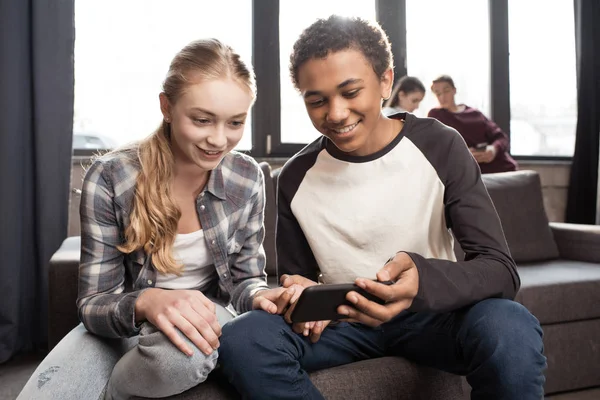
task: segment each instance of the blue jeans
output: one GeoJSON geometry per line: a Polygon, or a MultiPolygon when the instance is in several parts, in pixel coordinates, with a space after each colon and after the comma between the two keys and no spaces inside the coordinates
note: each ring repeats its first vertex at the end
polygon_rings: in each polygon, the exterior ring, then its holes
{"type": "MultiPolygon", "coordinates": [[[[130,338],[110,339],[100,337],[90,333],[80,324],[69,333],[47,356],[32,375],[19,395],[18,400],[77,400],[82,399],[97,400],[101,399],[120,400],[136,396],[158,398],[178,394],[204,381],[217,363],[218,350],[207,356],[199,350],[182,334],[183,339],[194,349],[194,356],[188,357],[178,350],[164,334],[149,323],[144,322],[139,336],[130,338]]],[[[217,303],[216,310],[218,321],[222,325],[233,318],[233,314],[217,303]]]]}
{"type": "Polygon", "coordinates": [[[261,311],[251,311],[231,321],[223,327],[219,362],[226,377],[245,399],[322,399],[323,397],[309,379],[308,372],[371,358],[393,355],[403,357],[416,363],[460,375],[465,375],[472,388],[472,399],[542,399],[546,359],[543,354],[542,330],[536,318],[523,306],[510,300],[488,299],[467,308],[444,314],[403,312],[389,322],[375,328],[344,322],[327,328],[317,343],[312,344],[308,338],[294,333],[282,317],[261,311]]]}

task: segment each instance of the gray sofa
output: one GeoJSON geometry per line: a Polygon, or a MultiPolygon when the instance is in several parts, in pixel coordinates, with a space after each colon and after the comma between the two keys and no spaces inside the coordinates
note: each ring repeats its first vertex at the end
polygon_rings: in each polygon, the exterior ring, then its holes
{"type": "MultiPolygon", "coordinates": [[[[523,285],[516,298],[537,316],[544,328],[545,351],[548,358],[546,393],[562,392],[600,385],[600,227],[549,223],[544,211],[539,176],[531,170],[508,173],[485,175],[484,180],[502,221],[509,246],[518,265],[523,285]]],[[[311,373],[310,377],[327,399],[467,399],[470,393],[464,378],[418,366],[402,358],[384,357],[311,373]]],[[[75,301],[77,294],[77,273],[79,258],[79,237],[67,238],[50,261],[49,278],[50,291],[49,306],[49,347],[53,348],[63,336],[78,323],[75,301]]],[[[265,249],[267,253],[267,269],[270,284],[276,284],[276,267],[274,263],[275,197],[277,181],[277,170],[272,173],[269,164],[261,163],[266,178],[266,193],[267,197],[265,249]]],[[[217,373],[213,373],[206,383],[172,398],[177,399],[235,399],[239,397],[217,373]]],[[[457,256],[462,257],[461,250],[457,248],[457,256]]]]}

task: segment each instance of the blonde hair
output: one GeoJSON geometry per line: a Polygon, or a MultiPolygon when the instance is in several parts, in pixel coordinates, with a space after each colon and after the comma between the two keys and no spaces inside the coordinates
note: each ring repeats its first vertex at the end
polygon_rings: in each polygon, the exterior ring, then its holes
{"type": "MultiPolygon", "coordinates": [[[[137,144],[137,156],[140,167],[140,172],[137,178],[129,225],[125,231],[125,242],[117,248],[124,253],[130,253],[141,248],[151,257],[153,265],[159,272],[181,274],[182,266],[173,258],[172,249],[176,234],[181,213],[170,192],[170,184],[174,174],[174,158],[170,143],[171,125],[163,120],[161,126],[147,138],[137,144]]],[[[163,83],[163,92],[171,104],[175,104],[187,87],[200,81],[223,78],[230,78],[247,85],[252,94],[256,96],[256,86],[253,72],[230,47],[215,39],[193,41],[182,49],[172,60],[167,76],[163,83]]]]}

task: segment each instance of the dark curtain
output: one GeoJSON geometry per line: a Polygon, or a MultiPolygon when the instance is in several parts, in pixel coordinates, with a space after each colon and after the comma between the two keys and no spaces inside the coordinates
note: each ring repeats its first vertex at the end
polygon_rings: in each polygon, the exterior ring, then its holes
{"type": "Polygon", "coordinates": [[[48,260],[67,235],[72,133],[74,78],[73,74],[74,30],[74,0],[0,0],[0,364],[19,351],[43,349],[47,340],[47,292],[48,260]]]}
{"type": "MultiPolygon", "coordinates": [[[[596,220],[600,135],[600,1],[594,0],[575,0],[575,19],[577,62],[578,101],[578,115],[575,150],[571,168],[566,213],[566,221],[574,223],[594,224],[596,220]]],[[[557,56],[560,57],[560,49],[557,49],[557,56]]]]}

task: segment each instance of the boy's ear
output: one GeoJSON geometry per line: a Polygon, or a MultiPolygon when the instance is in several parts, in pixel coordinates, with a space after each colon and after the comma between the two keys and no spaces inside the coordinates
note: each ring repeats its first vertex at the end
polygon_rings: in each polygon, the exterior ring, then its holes
{"type": "Polygon", "coordinates": [[[389,99],[393,88],[394,73],[392,68],[388,68],[383,74],[380,80],[381,93],[382,99],[389,99]]]}

